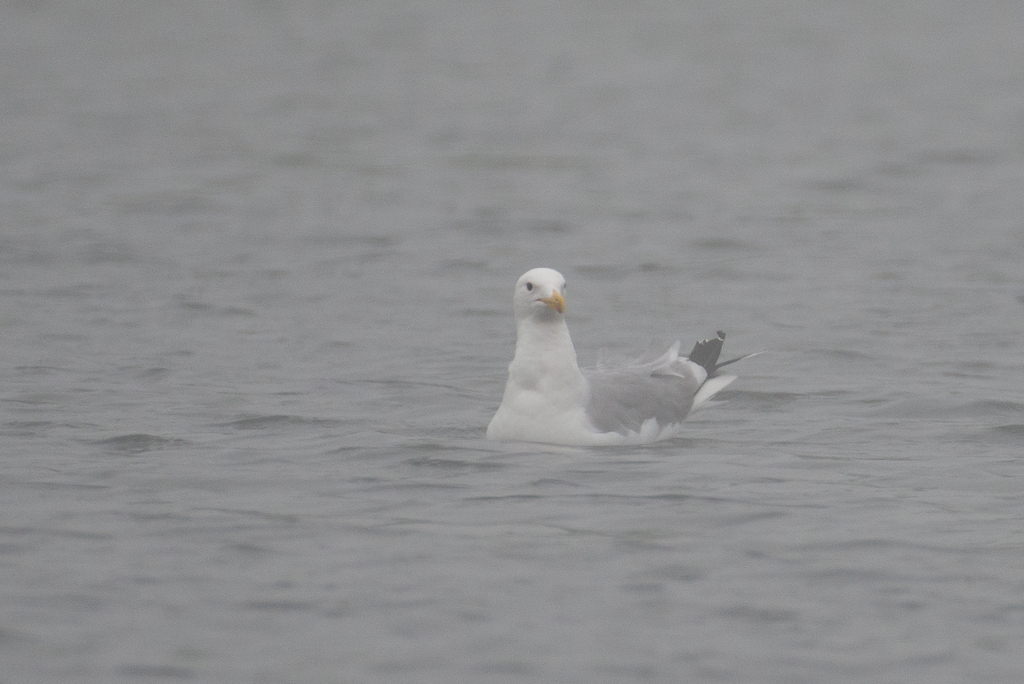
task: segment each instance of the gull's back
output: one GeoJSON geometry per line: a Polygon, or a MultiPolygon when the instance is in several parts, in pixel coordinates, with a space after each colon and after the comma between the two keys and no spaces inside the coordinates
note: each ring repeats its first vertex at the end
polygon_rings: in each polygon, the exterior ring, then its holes
{"type": "Polygon", "coordinates": [[[681,422],[692,408],[695,396],[707,376],[705,369],[698,365],[678,356],[676,347],[658,359],[645,363],[635,362],[616,367],[600,366],[582,371],[589,389],[589,399],[586,411],[594,426],[601,432],[616,432],[639,431],[645,421],[654,418],[663,427],[681,422]]]}

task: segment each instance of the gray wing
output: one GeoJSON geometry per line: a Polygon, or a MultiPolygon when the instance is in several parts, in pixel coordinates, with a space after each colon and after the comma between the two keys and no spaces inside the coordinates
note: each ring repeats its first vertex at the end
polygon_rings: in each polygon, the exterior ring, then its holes
{"type": "Polygon", "coordinates": [[[650,363],[633,363],[616,367],[599,367],[581,371],[588,382],[590,394],[587,413],[597,429],[606,432],[639,431],[645,419],[655,418],[662,427],[682,421],[692,408],[694,396],[704,381],[700,368],[671,352],[650,363]]]}

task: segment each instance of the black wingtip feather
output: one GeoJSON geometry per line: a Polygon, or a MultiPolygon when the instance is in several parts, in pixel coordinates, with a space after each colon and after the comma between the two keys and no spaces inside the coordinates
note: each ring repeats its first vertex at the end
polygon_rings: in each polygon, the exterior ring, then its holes
{"type": "Polygon", "coordinates": [[[715,376],[718,370],[727,365],[759,355],[765,352],[756,352],[733,358],[723,362],[718,362],[723,346],[726,335],[724,331],[717,331],[717,338],[710,340],[706,339],[696,343],[688,358],[706,369],[709,378],[715,376]]]}
{"type": "Polygon", "coordinates": [[[722,350],[726,334],[722,331],[717,331],[717,338],[709,340],[707,339],[697,342],[688,357],[692,361],[703,367],[707,370],[709,377],[713,375],[715,371],[718,367],[717,362],[722,350]]]}

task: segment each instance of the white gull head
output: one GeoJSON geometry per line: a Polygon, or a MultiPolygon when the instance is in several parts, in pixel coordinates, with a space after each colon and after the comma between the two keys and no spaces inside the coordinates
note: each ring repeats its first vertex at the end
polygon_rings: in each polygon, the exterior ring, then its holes
{"type": "Polygon", "coordinates": [[[517,324],[528,318],[553,322],[561,320],[565,312],[565,279],[559,272],[549,268],[534,268],[520,277],[515,286],[514,299],[514,307],[517,324]]]}

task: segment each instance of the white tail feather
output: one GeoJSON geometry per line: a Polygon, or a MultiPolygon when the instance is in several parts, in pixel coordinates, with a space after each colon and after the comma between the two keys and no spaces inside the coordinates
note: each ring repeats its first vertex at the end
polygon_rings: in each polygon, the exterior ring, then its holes
{"type": "Polygon", "coordinates": [[[738,376],[728,375],[721,375],[706,380],[694,397],[693,401],[692,410],[696,410],[702,405],[735,380],[738,376]]]}

